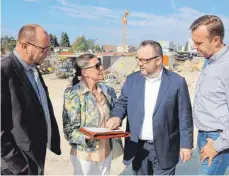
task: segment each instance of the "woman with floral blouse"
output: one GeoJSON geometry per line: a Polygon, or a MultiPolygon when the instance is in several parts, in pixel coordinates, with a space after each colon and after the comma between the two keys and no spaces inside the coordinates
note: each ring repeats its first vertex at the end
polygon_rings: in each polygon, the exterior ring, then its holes
{"type": "Polygon", "coordinates": [[[76,59],[74,66],[76,72],[72,82],[72,86],[66,89],[64,95],[63,120],[63,126],[65,137],[69,142],[71,146],[71,160],[73,164],[74,168],[74,175],[109,175],[110,171],[112,156],[111,144],[109,139],[91,139],[78,131],[80,127],[106,127],[105,122],[109,119],[110,115],[110,111],[116,99],[116,95],[114,89],[103,84],[98,82],[104,79],[103,72],[103,68],[99,59],[95,55],[91,54],[83,54],[76,59]],[[81,77],[80,80],[77,78],[81,77]]]}

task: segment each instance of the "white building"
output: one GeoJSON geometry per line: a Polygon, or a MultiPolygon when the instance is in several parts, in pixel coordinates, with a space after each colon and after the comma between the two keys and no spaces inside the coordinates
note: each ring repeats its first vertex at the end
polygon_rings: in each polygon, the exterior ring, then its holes
{"type": "Polygon", "coordinates": [[[123,45],[125,46],[118,44],[117,43],[116,48],[117,52],[128,52],[129,51],[130,45],[123,45]]]}
{"type": "Polygon", "coordinates": [[[197,53],[197,51],[198,50],[194,49],[194,43],[192,39],[193,38],[188,38],[187,51],[191,53],[197,53]]]}
{"type": "Polygon", "coordinates": [[[182,51],[182,47],[184,46],[181,45],[176,45],[174,46],[175,48],[176,53],[178,51],[182,51]]]}
{"type": "Polygon", "coordinates": [[[59,52],[62,51],[66,52],[72,49],[70,48],[72,47],[55,47],[53,51],[55,52],[59,52]]]}
{"type": "Polygon", "coordinates": [[[169,52],[171,52],[175,50],[175,46],[172,41],[158,41],[160,44],[163,50],[163,52],[166,56],[169,52]]]}
{"type": "Polygon", "coordinates": [[[188,38],[187,49],[188,52],[192,52],[194,46],[194,42],[193,42],[192,38],[188,38]]]}

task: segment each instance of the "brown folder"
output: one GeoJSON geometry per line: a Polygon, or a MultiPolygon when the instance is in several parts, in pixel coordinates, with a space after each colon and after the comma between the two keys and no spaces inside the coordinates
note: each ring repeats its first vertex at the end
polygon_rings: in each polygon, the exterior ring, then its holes
{"type": "Polygon", "coordinates": [[[129,137],[130,135],[130,133],[122,131],[123,130],[109,130],[106,128],[91,128],[83,127],[79,129],[80,132],[86,135],[95,139],[105,139],[112,138],[129,137]]]}

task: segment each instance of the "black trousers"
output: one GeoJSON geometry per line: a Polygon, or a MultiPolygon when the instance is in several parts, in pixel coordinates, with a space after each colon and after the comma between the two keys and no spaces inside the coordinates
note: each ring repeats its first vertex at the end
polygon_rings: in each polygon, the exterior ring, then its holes
{"type": "MultiPolygon", "coordinates": [[[[2,169],[1,167],[1,175],[14,175],[14,173],[9,169],[2,169]]],[[[28,174],[28,170],[27,168],[24,172],[21,172],[17,175],[30,175],[28,174]]]]}
{"type": "Polygon", "coordinates": [[[139,140],[138,145],[137,152],[135,157],[132,163],[132,166],[135,174],[138,175],[175,175],[175,167],[170,168],[166,169],[162,169],[159,165],[156,157],[155,150],[153,142],[147,141],[139,140]]]}

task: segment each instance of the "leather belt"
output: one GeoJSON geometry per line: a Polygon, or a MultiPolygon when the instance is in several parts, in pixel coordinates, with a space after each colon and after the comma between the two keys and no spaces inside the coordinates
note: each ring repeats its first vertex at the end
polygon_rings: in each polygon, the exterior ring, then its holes
{"type": "Polygon", "coordinates": [[[222,133],[224,131],[222,130],[210,131],[205,131],[199,130],[199,132],[203,132],[208,133],[213,132],[222,133]]]}

